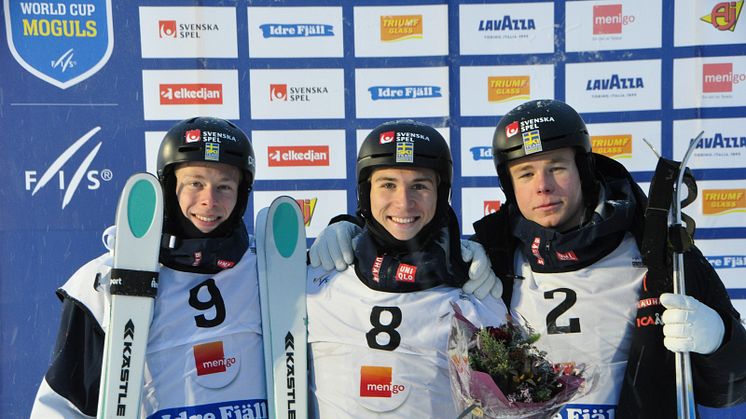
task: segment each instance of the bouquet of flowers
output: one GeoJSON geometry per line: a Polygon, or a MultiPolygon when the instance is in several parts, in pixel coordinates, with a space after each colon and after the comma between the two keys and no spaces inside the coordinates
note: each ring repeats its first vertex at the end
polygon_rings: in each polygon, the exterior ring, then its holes
{"type": "Polygon", "coordinates": [[[462,315],[458,307],[454,306],[455,311],[448,346],[451,385],[456,402],[462,413],[460,418],[471,414],[478,417],[501,418],[549,418],[572,399],[587,390],[584,368],[573,363],[553,364],[546,359],[546,353],[537,349],[533,344],[540,338],[529,326],[525,328],[509,320],[504,326],[477,328],[462,315]]]}

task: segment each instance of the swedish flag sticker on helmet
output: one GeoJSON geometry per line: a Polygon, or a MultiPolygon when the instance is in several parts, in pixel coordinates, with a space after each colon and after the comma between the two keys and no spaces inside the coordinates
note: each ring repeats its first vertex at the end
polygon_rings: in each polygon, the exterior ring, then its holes
{"type": "Polygon", "coordinates": [[[527,155],[543,151],[542,150],[542,146],[540,134],[540,130],[534,130],[522,133],[523,146],[525,154],[527,155]]]}
{"type": "Polygon", "coordinates": [[[414,149],[414,144],[410,142],[405,142],[401,141],[396,143],[396,152],[395,159],[396,163],[413,163],[414,149]]]}
{"type": "Polygon", "coordinates": [[[209,142],[205,144],[205,154],[204,159],[210,161],[220,161],[220,144],[209,142]]]}

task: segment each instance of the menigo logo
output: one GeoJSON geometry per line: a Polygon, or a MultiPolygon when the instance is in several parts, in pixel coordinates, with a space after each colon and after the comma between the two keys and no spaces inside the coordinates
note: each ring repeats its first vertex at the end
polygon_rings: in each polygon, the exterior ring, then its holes
{"type": "Polygon", "coordinates": [[[290,24],[276,24],[268,23],[259,26],[264,38],[283,38],[306,37],[330,37],[334,36],[333,25],[325,24],[300,23],[290,24]]]}
{"type": "Polygon", "coordinates": [[[223,85],[220,83],[188,83],[184,84],[159,84],[160,105],[204,105],[223,104],[223,85]]]}
{"type": "Polygon", "coordinates": [[[622,34],[622,27],[634,22],[636,17],[633,15],[622,15],[622,4],[610,4],[608,5],[597,5],[593,6],[593,35],[616,34],[622,34]]]}
{"type": "Polygon", "coordinates": [[[110,0],[88,0],[84,2],[52,1],[39,2],[29,1],[7,0],[4,4],[5,20],[8,45],[15,60],[25,69],[35,76],[61,89],[66,89],[90,77],[105,65],[109,58],[113,49],[112,9],[110,0]]]}
{"type": "Polygon", "coordinates": [[[717,93],[732,92],[735,84],[746,81],[746,73],[733,73],[733,63],[710,63],[708,64],[703,64],[702,71],[703,93],[717,93]]]}
{"type": "Polygon", "coordinates": [[[591,136],[592,149],[594,153],[601,154],[614,159],[627,159],[632,158],[632,134],[619,134],[617,135],[595,135],[591,136]]]}
{"type": "Polygon", "coordinates": [[[734,31],[744,2],[744,0],[740,0],[738,1],[730,1],[717,3],[712,9],[710,13],[701,17],[700,20],[712,25],[715,29],[722,31],[728,30],[732,32],[734,31]]]}
{"type": "Polygon", "coordinates": [[[397,15],[395,16],[380,16],[380,39],[384,42],[400,41],[408,39],[423,38],[423,20],[422,15],[397,15]]]}
{"type": "Polygon", "coordinates": [[[702,195],[702,209],[703,215],[721,215],[740,212],[746,212],[746,189],[742,188],[738,189],[715,189],[703,190],[702,195]]]}
{"type": "Polygon", "coordinates": [[[406,390],[405,385],[393,383],[392,376],[392,368],[383,366],[372,366],[362,365],[360,372],[360,397],[388,398],[395,397],[406,390]]]}
{"type": "Polygon", "coordinates": [[[489,76],[487,81],[488,83],[488,101],[496,103],[504,102],[512,100],[530,100],[530,76],[489,76]]]}
{"type": "Polygon", "coordinates": [[[296,201],[300,207],[302,212],[305,226],[308,227],[310,226],[315,209],[317,204],[318,198],[304,198],[302,199],[296,199],[296,201]]]}
{"type": "Polygon", "coordinates": [[[501,201],[499,200],[487,200],[483,201],[483,212],[484,216],[486,216],[496,212],[500,209],[501,205],[501,201]]]}
{"type": "Polygon", "coordinates": [[[330,162],[329,155],[329,145],[309,145],[305,146],[268,146],[268,167],[304,167],[329,166],[330,162]]]}
{"type": "Polygon", "coordinates": [[[441,97],[441,87],[437,86],[417,85],[405,86],[372,86],[368,88],[372,100],[387,100],[410,99],[437,98],[441,97]]]}
{"type": "Polygon", "coordinates": [[[223,341],[214,341],[193,346],[193,353],[195,364],[196,380],[200,385],[210,388],[221,388],[233,381],[239,370],[239,359],[237,353],[231,353],[227,351],[223,341]]]}
{"type": "Polygon", "coordinates": [[[72,176],[68,178],[66,172],[62,170],[63,166],[102,128],[95,127],[78,139],[56,158],[39,179],[37,170],[25,170],[25,190],[32,190],[31,196],[35,195],[56,176],[58,189],[65,191],[61,208],[64,209],[71,201],[82,182],[88,190],[96,190],[100,188],[102,180],[107,182],[113,178],[113,174],[110,169],[94,170],[88,170],[103,143],[99,141],[89,152],[74,172],[72,176]]]}

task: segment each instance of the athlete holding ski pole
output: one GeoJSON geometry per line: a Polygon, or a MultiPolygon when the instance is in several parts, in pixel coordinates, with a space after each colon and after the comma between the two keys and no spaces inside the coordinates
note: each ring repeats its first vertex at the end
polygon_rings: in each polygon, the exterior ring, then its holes
{"type": "MultiPolygon", "coordinates": [[[[474,223],[476,240],[483,245],[502,284],[503,298],[513,314],[525,318],[543,337],[536,344],[555,360],[567,359],[599,366],[600,377],[594,391],[566,406],[562,417],[647,418],[676,418],[677,410],[674,352],[690,354],[696,403],[713,407],[729,406],[746,401],[746,331],[718,275],[695,246],[684,254],[687,296],[673,294],[671,277],[649,275],[653,270],[671,272],[669,266],[644,266],[641,255],[643,239],[662,240],[661,246],[666,247],[667,233],[665,220],[662,231],[651,232],[644,238],[647,198],[621,163],[591,152],[591,141],[583,119],[573,108],[557,100],[537,100],[522,104],[505,115],[497,125],[493,141],[493,158],[506,199],[500,210],[474,223]]],[[[332,224],[311,249],[314,263],[345,264],[350,235],[356,234],[349,223],[332,224]]]]}
{"type": "MultiPolygon", "coordinates": [[[[451,394],[446,350],[454,303],[477,325],[499,325],[505,322],[506,308],[500,299],[490,295],[481,300],[462,292],[460,288],[469,277],[468,266],[463,262],[458,222],[449,204],[453,168],[450,151],[443,137],[432,127],[408,120],[386,123],[374,129],[363,142],[357,160],[358,213],[363,225],[361,234],[356,238],[351,267],[341,272],[323,268],[309,269],[307,294],[308,332],[311,371],[310,380],[311,417],[330,418],[454,418],[458,415],[451,394]]],[[[483,249],[473,242],[465,251],[470,255],[483,249]]],[[[474,272],[481,279],[486,272],[474,272]]],[[[491,274],[485,257],[484,265],[491,274]]]]}
{"type": "MultiPolygon", "coordinates": [[[[257,280],[256,255],[249,247],[249,237],[242,219],[253,183],[255,171],[254,153],[249,138],[233,123],[219,118],[199,117],[179,122],[168,131],[159,150],[157,170],[164,195],[165,210],[160,255],[160,278],[147,347],[145,377],[141,399],[141,416],[149,418],[223,417],[267,417],[261,318],[257,280]]],[[[81,267],[57,292],[63,303],[61,326],[51,364],[37,394],[31,418],[82,418],[96,415],[106,323],[111,255],[105,254],[81,267]]]]}

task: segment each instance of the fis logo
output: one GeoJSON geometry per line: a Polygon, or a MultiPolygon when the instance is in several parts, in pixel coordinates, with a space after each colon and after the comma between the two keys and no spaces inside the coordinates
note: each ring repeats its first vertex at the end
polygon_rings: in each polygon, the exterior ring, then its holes
{"type": "Polygon", "coordinates": [[[526,100],[530,99],[530,76],[490,76],[488,79],[488,101],[497,103],[504,102],[511,100],[526,100]]]}
{"type": "Polygon", "coordinates": [[[734,31],[744,2],[743,0],[737,1],[729,1],[717,3],[712,9],[710,13],[701,17],[700,20],[712,25],[716,29],[720,31],[734,31]]]}
{"type": "Polygon", "coordinates": [[[483,215],[486,216],[493,213],[498,212],[501,206],[501,201],[499,200],[485,200],[487,201],[483,201],[483,215]]]}
{"type": "Polygon", "coordinates": [[[634,15],[622,15],[622,4],[611,4],[607,5],[597,5],[593,7],[593,35],[616,34],[622,34],[622,27],[634,22],[636,17],[634,15]]]}
{"type": "Polygon", "coordinates": [[[733,73],[733,63],[713,63],[711,64],[703,64],[702,75],[703,73],[703,93],[724,93],[733,91],[733,86],[741,82],[746,81],[746,73],[733,73]]]}
{"type": "Polygon", "coordinates": [[[618,135],[603,135],[591,136],[592,150],[596,153],[604,155],[608,157],[617,159],[624,158],[632,158],[632,134],[620,134],[618,135]]]}
{"type": "Polygon", "coordinates": [[[296,201],[300,207],[302,212],[305,226],[308,227],[310,226],[317,202],[319,198],[306,198],[302,199],[296,199],[296,201]]]}
{"type": "Polygon", "coordinates": [[[88,153],[69,179],[62,167],[102,128],[95,127],[81,137],[65,150],[47,169],[40,178],[36,178],[39,173],[35,170],[25,170],[25,190],[32,190],[31,195],[35,195],[46,185],[56,177],[58,189],[65,191],[61,208],[64,209],[71,201],[82,182],[88,190],[96,190],[100,188],[102,180],[107,182],[113,178],[113,174],[110,169],[96,170],[88,170],[91,164],[100,149],[102,142],[98,142],[88,153]]]}
{"type": "Polygon", "coordinates": [[[360,372],[360,397],[390,398],[401,393],[407,388],[402,384],[392,384],[392,367],[372,366],[362,365],[360,372]]]}
{"type": "Polygon", "coordinates": [[[64,73],[68,69],[75,67],[77,61],[73,61],[73,50],[74,49],[70,48],[58,58],[50,63],[53,69],[60,68],[60,71],[64,73]]]}
{"type": "Polygon", "coordinates": [[[721,215],[740,212],[746,212],[746,189],[715,189],[703,190],[702,197],[702,211],[704,215],[721,215]]]}
{"type": "Polygon", "coordinates": [[[423,20],[422,15],[400,15],[396,16],[380,16],[380,39],[384,42],[391,42],[417,38],[419,39],[423,38],[423,20]]]}
{"type": "Polygon", "coordinates": [[[178,36],[177,29],[177,25],[175,20],[159,20],[159,38],[171,38],[176,39],[178,36]]]}
{"type": "Polygon", "coordinates": [[[226,358],[224,354],[223,341],[216,341],[193,346],[193,351],[197,375],[200,376],[225,372],[236,363],[236,359],[233,357],[226,358]]]}

